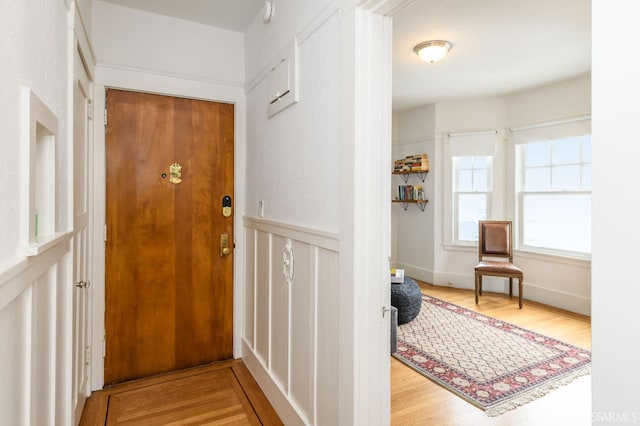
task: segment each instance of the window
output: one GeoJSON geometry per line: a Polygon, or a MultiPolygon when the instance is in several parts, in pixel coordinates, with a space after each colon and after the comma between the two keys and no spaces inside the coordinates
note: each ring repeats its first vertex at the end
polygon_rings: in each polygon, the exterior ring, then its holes
{"type": "Polygon", "coordinates": [[[465,251],[471,246],[477,247],[478,235],[478,221],[488,219],[497,212],[501,212],[503,208],[503,195],[494,191],[493,182],[500,182],[504,177],[504,168],[495,166],[502,164],[504,153],[504,134],[494,130],[481,130],[481,131],[458,133],[449,133],[444,153],[446,160],[444,164],[444,193],[443,240],[445,247],[450,247],[455,250],[457,246],[465,246],[465,251]]]}
{"type": "Polygon", "coordinates": [[[520,248],[531,248],[543,251],[587,255],[591,252],[591,139],[589,135],[552,140],[526,143],[518,146],[518,151],[520,158],[520,187],[519,206],[521,225],[520,248]]]}
{"type": "Polygon", "coordinates": [[[456,244],[466,244],[478,241],[478,220],[485,220],[488,216],[488,208],[490,200],[490,175],[492,156],[461,156],[452,158],[453,163],[454,189],[453,199],[454,205],[454,236],[456,244]]]}

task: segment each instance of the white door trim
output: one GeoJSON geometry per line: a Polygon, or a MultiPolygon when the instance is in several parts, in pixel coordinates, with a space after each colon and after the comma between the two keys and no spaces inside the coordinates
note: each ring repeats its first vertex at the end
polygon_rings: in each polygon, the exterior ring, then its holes
{"type": "Polygon", "coordinates": [[[104,111],[106,104],[105,92],[107,87],[172,96],[220,102],[233,103],[235,107],[234,112],[234,235],[236,235],[234,261],[234,299],[233,330],[234,357],[241,355],[241,332],[243,328],[244,290],[244,252],[242,235],[242,214],[245,210],[244,203],[245,182],[246,110],[244,88],[235,87],[167,75],[151,74],[141,71],[123,69],[97,65],[94,89],[94,172],[93,195],[94,231],[93,262],[94,280],[92,284],[93,290],[93,306],[92,379],[91,390],[100,390],[104,385],[104,368],[103,351],[105,296],[105,250],[104,237],[106,186],[104,111]]]}
{"type": "Polygon", "coordinates": [[[340,409],[340,424],[356,424],[385,425],[390,423],[390,356],[389,349],[390,319],[382,313],[390,307],[389,259],[390,255],[390,220],[391,136],[391,75],[392,15],[414,0],[343,0],[341,4],[342,64],[341,142],[340,185],[343,189],[340,200],[340,281],[343,291],[340,296],[340,323],[344,325],[339,344],[343,350],[340,356],[340,399],[345,402],[340,409]]]}

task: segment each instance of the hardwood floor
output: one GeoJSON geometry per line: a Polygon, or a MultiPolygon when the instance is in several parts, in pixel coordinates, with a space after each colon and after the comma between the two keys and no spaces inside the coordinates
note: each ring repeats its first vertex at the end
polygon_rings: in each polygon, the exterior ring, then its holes
{"type": "MultiPolygon", "coordinates": [[[[391,358],[391,412],[392,426],[419,425],[457,426],[464,425],[503,425],[507,426],[528,425],[591,425],[591,376],[579,378],[567,385],[563,386],[532,402],[497,417],[488,417],[479,409],[421,375],[394,358],[391,358]]],[[[422,291],[427,294],[476,311],[586,349],[591,349],[591,318],[524,300],[522,310],[518,309],[517,297],[511,300],[505,295],[484,292],[478,305],[475,304],[473,291],[441,287],[419,282],[422,291]]]]}
{"type": "MultiPolygon", "coordinates": [[[[281,421],[241,360],[233,360],[122,384],[94,393],[86,403],[80,425],[146,425],[249,424],[282,425],[281,421]]],[[[497,417],[487,417],[484,412],[426,378],[395,359],[391,357],[391,425],[403,426],[418,425],[456,426],[465,425],[503,425],[507,426],[530,425],[591,425],[591,376],[580,378],[530,403],[497,417]]],[[[591,333],[590,318],[525,300],[522,310],[518,309],[517,300],[501,294],[484,293],[479,304],[475,306],[473,291],[439,287],[419,282],[424,293],[587,349],[591,349],[591,333]]]]}
{"type": "Polygon", "coordinates": [[[80,424],[89,426],[100,425],[242,425],[282,425],[281,421],[241,360],[232,360],[121,384],[96,392],[87,400],[80,424]]]}

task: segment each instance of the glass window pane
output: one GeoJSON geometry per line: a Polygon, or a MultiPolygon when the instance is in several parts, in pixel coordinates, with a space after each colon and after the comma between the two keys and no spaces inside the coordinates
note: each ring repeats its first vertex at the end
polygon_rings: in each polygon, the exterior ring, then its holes
{"type": "Polygon", "coordinates": [[[487,194],[458,194],[458,224],[457,228],[459,241],[478,241],[478,221],[486,219],[487,194]]]}
{"type": "Polygon", "coordinates": [[[577,191],[581,189],[580,184],[580,165],[571,165],[569,166],[558,166],[553,168],[553,180],[552,185],[554,190],[565,191],[577,191]]]}
{"type": "Polygon", "coordinates": [[[464,192],[468,191],[472,191],[473,187],[472,174],[472,170],[460,170],[458,174],[458,191],[462,191],[464,192]]]}
{"type": "Polygon", "coordinates": [[[552,151],[553,164],[576,164],[580,162],[580,151],[581,147],[580,144],[581,138],[578,137],[574,138],[570,138],[553,141],[552,151]]]}
{"type": "Polygon", "coordinates": [[[525,173],[525,191],[545,191],[551,189],[551,167],[542,167],[540,168],[527,169],[525,173]]]}
{"type": "Polygon", "coordinates": [[[473,190],[478,191],[487,192],[488,174],[486,169],[482,169],[478,170],[477,169],[473,171],[473,190]]]}
{"type": "Polygon", "coordinates": [[[551,158],[551,141],[545,142],[530,143],[525,145],[525,166],[527,167],[547,165],[550,164],[551,158]]]}
{"type": "Polygon", "coordinates": [[[472,161],[472,157],[466,156],[462,156],[464,157],[457,157],[458,161],[458,168],[461,169],[471,169],[473,165],[472,161]]]}
{"type": "Polygon", "coordinates": [[[591,135],[585,135],[584,137],[583,135],[582,150],[582,162],[592,162],[591,149],[591,135]]]}
{"type": "Polygon", "coordinates": [[[592,191],[591,172],[592,167],[591,164],[586,164],[582,166],[582,190],[587,191],[592,191]]]}
{"type": "Polygon", "coordinates": [[[547,248],[584,253],[591,253],[591,196],[582,194],[575,195],[557,194],[535,195],[525,193],[523,207],[523,244],[532,247],[547,248]]]}
{"type": "Polygon", "coordinates": [[[482,156],[477,156],[472,158],[474,159],[473,164],[473,165],[475,169],[486,169],[488,165],[488,157],[482,156]]]}

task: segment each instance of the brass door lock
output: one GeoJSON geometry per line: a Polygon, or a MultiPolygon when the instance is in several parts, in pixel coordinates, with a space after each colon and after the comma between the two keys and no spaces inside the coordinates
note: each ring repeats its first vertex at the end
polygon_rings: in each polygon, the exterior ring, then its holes
{"type": "Polygon", "coordinates": [[[222,198],[222,213],[224,217],[230,217],[232,213],[232,200],[230,196],[226,195],[222,198]]]}
{"type": "Polygon", "coordinates": [[[229,246],[229,235],[226,233],[222,233],[220,236],[220,256],[226,256],[230,254],[231,250],[229,246]]]}

